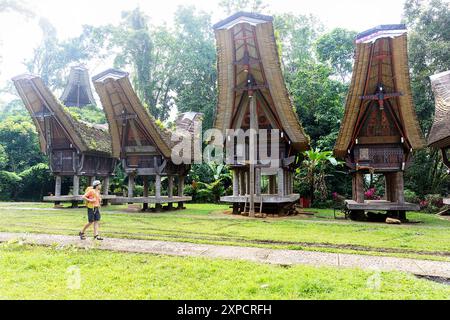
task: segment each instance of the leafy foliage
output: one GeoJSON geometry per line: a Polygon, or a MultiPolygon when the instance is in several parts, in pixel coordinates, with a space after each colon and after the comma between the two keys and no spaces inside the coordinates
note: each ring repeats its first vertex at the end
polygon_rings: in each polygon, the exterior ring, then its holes
{"type": "Polygon", "coordinates": [[[335,167],[340,164],[333,156],[332,151],[321,151],[319,148],[314,150],[309,150],[304,152],[305,159],[303,160],[301,169],[299,168],[296,173],[298,179],[303,181],[309,188],[309,195],[312,203],[317,195],[320,200],[325,200],[328,196],[328,190],[326,178],[327,178],[326,168],[329,164],[335,167]]]}
{"type": "MultiPolygon", "coordinates": [[[[450,69],[450,13],[450,5],[447,1],[437,0],[426,1],[422,0],[406,0],[404,8],[404,22],[408,25],[409,33],[409,62],[411,70],[411,83],[416,110],[422,130],[427,134],[431,128],[434,112],[434,99],[429,76],[450,69]]],[[[445,193],[449,182],[449,178],[438,151],[427,149],[416,152],[413,165],[407,172],[406,179],[406,186],[421,196],[428,194],[445,193]]]]}
{"type": "Polygon", "coordinates": [[[0,145],[2,145],[7,155],[8,162],[6,162],[5,169],[12,172],[20,172],[32,166],[45,160],[39,149],[39,142],[35,127],[31,120],[28,116],[12,116],[7,118],[0,123],[0,145]]]}

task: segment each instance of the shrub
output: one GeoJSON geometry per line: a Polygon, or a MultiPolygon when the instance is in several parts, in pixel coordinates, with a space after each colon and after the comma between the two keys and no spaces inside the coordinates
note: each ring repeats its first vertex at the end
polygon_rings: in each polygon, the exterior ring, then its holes
{"type": "Polygon", "coordinates": [[[420,202],[420,198],[415,192],[408,189],[405,189],[404,193],[405,199],[406,202],[419,204],[420,202]]]}
{"type": "Polygon", "coordinates": [[[424,200],[420,201],[421,210],[422,210],[428,213],[435,213],[439,212],[442,207],[444,206],[443,201],[443,199],[441,195],[432,194],[430,195],[426,195],[424,200]]]}
{"type": "Polygon", "coordinates": [[[382,198],[376,194],[376,189],[374,188],[370,188],[369,190],[365,192],[365,198],[369,200],[379,200],[382,198]]]}
{"type": "Polygon", "coordinates": [[[0,200],[11,200],[16,198],[16,193],[19,188],[21,180],[22,180],[20,176],[13,172],[4,171],[0,171],[0,200]]]}

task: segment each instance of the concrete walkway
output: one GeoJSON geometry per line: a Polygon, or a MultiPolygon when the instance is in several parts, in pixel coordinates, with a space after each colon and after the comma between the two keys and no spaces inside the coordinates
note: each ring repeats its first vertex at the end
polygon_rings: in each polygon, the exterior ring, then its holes
{"type": "Polygon", "coordinates": [[[0,242],[7,242],[13,240],[17,240],[26,244],[53,245],[57,244],[63,246],[71,245],[76,247],[125,252],[144,253],[165,255],[233,259],[238,259],[261,263],[284,265],[297,265],[324,266],[354,268],[359,268],[367,270],[392,271],[396,270],[420,275],[450,278],[450,262],[446,262],[389,257],[349,254],[332,253],[305,251],[268,249],[261,248],[199,244],[144,240],[136,240],[111,238],[95,242],[90,239],[83,241],[75,236],[15,233],[0,233],[0,242]]]}

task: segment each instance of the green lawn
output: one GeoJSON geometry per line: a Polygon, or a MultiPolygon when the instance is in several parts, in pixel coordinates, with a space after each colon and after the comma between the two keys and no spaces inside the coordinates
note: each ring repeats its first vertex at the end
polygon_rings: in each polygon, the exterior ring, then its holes
{"type": "Polygon", "coordinates": [[[0,299],[450,299],[450,287],[425,280],[417,279],[412,275],[396,272],[384,272],[380,273],[349,269],[319,268],[300,266],[289,268],[238,261],[198,258],[186,258],[89,250],[82,250],[71,248],[43,247],[27,246],[16,244],[0,244],[0,299]]]}
{"type": "MultiPolygon", "coordinates": [[[[364,223],[333,219],[333,210],[313,210],[318,213],[313,217],[300,216],[285,218],[257,219],[229,215],[222,213],[229,208],[223,205],[201,204],[187,204],[187,210],[161,213],[134,213],[126,212],[126,206],[111,206],[102,209],[102,230],[104,236],[143,239],[154,239],[203,243],[236,245],[343,252],[352,252],[415,257],[445,260],[450,261],[450,222],[433,215],[417,213],[409,213],[408,218],[423,222],[419,224],[389,225],[381,223],[364,223]]],[[[85,209],[53,209],[52,204],[8,203],[0,203],[0,231],[60,234],[77,234],[86,219],[85,209]]]]}

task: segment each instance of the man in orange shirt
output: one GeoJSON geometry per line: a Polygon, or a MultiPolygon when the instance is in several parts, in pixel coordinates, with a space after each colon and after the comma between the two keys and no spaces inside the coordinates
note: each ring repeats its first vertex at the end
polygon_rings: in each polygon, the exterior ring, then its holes
{"type": "Polygon", "coordinates": [[[84,226],[83,230],[79,234],[82,241],[86,239],[85,235],[85,231],[92,225],[94,226],[94,240],[104,240],[99,235],[99,222],[101,218],[100,212],[99,210],[101,202],[101,192],[100,194],[101,186],[101,181],[95,180],[92,185],[92,187],[89,187],[83,197],[83,199],[87,202],[88,216],[88,223],[84,226]]]}

